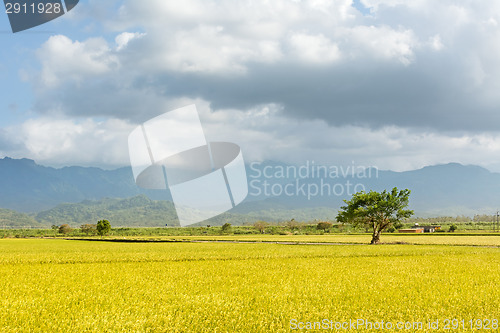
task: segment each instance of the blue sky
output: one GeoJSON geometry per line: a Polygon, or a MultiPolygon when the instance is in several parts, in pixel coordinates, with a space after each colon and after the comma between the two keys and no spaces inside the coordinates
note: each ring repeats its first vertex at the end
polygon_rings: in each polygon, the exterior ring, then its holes
{"type": "Polygon", "coordinates": [[[0,52],[0,87],[2,94],[0,126],[4,127],[15,124],[36,116],[31,109],[34,102],[33,98],[33,94],[29,80],[25,78],[25,74],[33,70],[35,71],[40,69],[40,65],[34,53],[37,48],[47,40],[51,35],[62,33],[74,36],[86,37],[81,32],[82,25],[75,25],[67,19],[63,17],[26,31],[16,33],[12,33],[8,17],[2,8],[2,15],[0,15],[0,42],[2,46],[0,52]]]}
{"type": "Polygon", "coordinates": [[[354,0],[352,4],[353,8],[354,7],[364,15],[370,15],[370,8],[365,6],[360,0],[354,0]]]}
{"type": "Polygon", "coordinates": [[[128,165],[127,135],[138,124],[164,112],[193,103],[197,105],[208,139],[240,143],[247,161],[268,159],[291,163],[303,163],[307,160],[336,165],[374,165],[382,169],[407,170],[434,164],[453,162],[481,165],[491,170],[500,171],[500,94],[500,5],[492,0],[473,3],[464,1],[342,0],[210,1],[194,0],[178,1],[152,0],[146,3],[130,0],[84,0],[67,15],[28,31],[12,35],[6,14],[0,16],[0,89],[0,156],[29,157],[44,165],[86,165],[112,167],[128,165]]]}
{"type": "Polygon", "coordinates": [[[24,120],[27,116],[26,112],[30,107],[33,101],[29,83],[21,81],[19,70],[25,66],[31,64],[36,64],[31,51],[47,37],[43,37],[39,34],[25,34],[13,35],[9,30],[8,21],[5,14],[1,19],[1,31],[0,38],[2,45],[0,53],[1,59],[0,76],[1,74],[0,88],[2,92],[2,116],[0,119],[0,126],[4,126],[24,120]]]}

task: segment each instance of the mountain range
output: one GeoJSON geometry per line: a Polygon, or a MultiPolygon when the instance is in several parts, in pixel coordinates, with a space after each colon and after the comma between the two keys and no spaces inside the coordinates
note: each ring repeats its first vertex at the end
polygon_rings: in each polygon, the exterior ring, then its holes
{"type": "MultiPolygon", "coordinates": [[[[417,170],[398,172],[373,169],[346,169],[308,164],[299,166],[270,161],[253,163],[246,166],[249,186],[249,194],[244,202],[229,212],[214,219],[215,223],[232,218],[240,221],[260,219],[286,219],[295,218],[308,219],[334,217],[335,212],[356,190],[382,190],[394,187],[411,189],[410,206],[420,216],[494,214],[500,204],[500,175],[478,166],[453,163],[425,167],[417,170]]],[[[89,221],[96,217],[116,215],[123,225],[152,225],[146,221],[141,221],[141,216],[156,225],[175,221],[175,211],[169,192],[164,190],[144,190],[136,187],[130,167],[107,170],[94,167],[73,167],[54,168],[40,165],[29,159],[14,159],[6,157],[0,160],[0,207],[4,216],[16,216],[15,212],[29,213],[36,223],[47,224],[68,219],[72,211],[89,210],[95,212],[95,216],[88,212],[89,221]],[[147,214],[158,214],[154,218],[147,214]]]]}

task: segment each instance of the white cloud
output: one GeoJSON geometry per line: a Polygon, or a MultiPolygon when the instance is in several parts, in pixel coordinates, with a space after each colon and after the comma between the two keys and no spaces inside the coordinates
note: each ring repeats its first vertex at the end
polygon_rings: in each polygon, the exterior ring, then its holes
{"type": "Polygon", "coordinates": [[[338,46],[323,35],[309,35],[307,34],[299,33],[291,36],[290,41],[295,53],[297,54],[298,58],[310,63],[329,63],[338,60],[341,56],[341,54],[338,46]]]}
{"type": "Polygon", "coordinates": [[[192,30],[176,32],[168,44],[164,44],[157,55],[153,57],[156,67],[160,69],[181,72],[196,72],[209,73],[218,72],[226,74],[229,73],[234,73],[238,74],[246,71],[246,63],[251,61],[268,63],[278,60],[281,56],[281,51],[278,43],[273,41],[265,40],[247,40],[233,36],[221,25],[216,26],[202,25],[192,30]]]}
{"type": "Polygon", "coordinates": [[[111,51],[106,41],[102,38],[92,38],[88,39],[84,42],[74,41],[63,35],[56,35],[49,38],[36,53],[41,62],[42,68],[40,75],[40,80],[43,86],[50,87],[56,87],[61,81],[68,80],[80,82],[87,78],[108,73],[119,66],[119,60],[111,51]]]}
{"type": "Polygon", "coordinates": [[[414,35],[412,31],[408,29],[399,31],[393,29],[387,26],[357,26],[357,27],[346,29],[339,34],[349,40],[349,44],[344,47],[350,51],[352,56],[361,56],[365,59],[369,58],[390,59],[395,59],[406,65],[410,64],[414,55],[413,49],[419,44],[418,40],[414,35]],[[363,53],[359,54],[360,50],[363,53]]]}
{"type": "Polygon", "coordinates": [[[145,33],[138,33],[124,32],[120,34],[115,38],[115,41],[117,45],[116,50],[120,51],[126,47],[131,40],[138,38],[140,38],[146,35],[145,33]]]}
{"type": "Polygon", "coordinates": [[[121,7],[119,19],[113,22],[118,30],[139,25],[148,30],[149,39],[148,48],[155,49],[149,60],[157,68],[176,71],[208,73],[232,73],[241,74],[247,72],[248,64],[284,62],[290,57],[295,57],[298,47],[302,47],[297,55],[306,63],[322,61],[329,63],[339,57],[339,51],[335,41],[328,39],[336,27],[354,22],[357,11],[351,6],[352,0],[338,0],[286,1],[288,0],[242,2],[225,0],[215,3],[198,0],[191,0],[178,4],[155,0],[144,6],[134,1],[128,1],[121,7]],[[291,55],[284,47],[291,41],[291,55]],[[290,38],[290,31],[302,31],[295,35],[290,38]],[[318,56],[320,52],[325,52],[323,57],[318,56]]]}
{"type": "Polygon", "coordinates": [[[77,120],[43,117],[35,119],[30,119],[21,124],[5,128],[2,136],[4,148],[1,155],[17,158],[27,157],[35,160],[39,163],[58,166],[63,165],[81,165],[88,166],[97,165],[110,167],[128,165],[128,159],[127,136],[134,127],[129,123],[121,120],[111,119],[104,121],[98,121],[90,119],[77,120]]]}
{"type": "Polygon", "coordinates": [[[443,42],[442,44],[441,38],[439,34],[438,34],[429,38],[429,43],[432,49],[436,50],[434,51],[439,51],[443,49],[444,47],[443,42]]]}

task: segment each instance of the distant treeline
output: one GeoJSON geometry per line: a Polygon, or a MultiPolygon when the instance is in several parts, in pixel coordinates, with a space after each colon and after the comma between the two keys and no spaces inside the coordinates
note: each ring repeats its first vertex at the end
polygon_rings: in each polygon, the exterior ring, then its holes
{"type": "Polygon", "coordinates": [[[413,217],[407,220],[407,224],[408,223],[430,224],[428,225],[447,223],[473,223],[488,222],[490,223],[498,221],[496,215],[474,215],[474,217],[465,216],[461,215],[463,216],[458,216],[454,217],[450,216],[430,217],[429,218],[413,217]]]}
{"type": "MultiPolygon", "coordinates": [[[[350,225],[344,225],[339,223],[326,221],[306,222],[291,221],[272,223],[261,221],[257,221],[253,223],[247,222],[243,225],[232,225],[226,222],[223,226],[208,225],[193,227],[171,227],[153,228],[113,227],[106,236],[115,237],[130,236],[134,237],[187,236],[234,235],[260,234],[279,235],[312,235],[335,234],[354,234],[367,233],[371,232],[362,228],[355,228],[350,225]]],[[[73,228],[65,225],[42,229],[30,229],[26,228],[12,229],[0,229],[0,238],[58,237],[84,238],[89,237],[93,238],[98,237],[95,226],[86,224],[73,228]]],[[[399,227],[407,228],[416,223],[423,225],[428,224],[438,224],[442,226],[438,233],[451,232],[450,226],[462,233],[473,232],[490,232],[494,230],[492,222],[478,221],[460,222],[451,218],[446,221],[436,218],[424,219],[412,218],[399,227]],[[432,223],[438,221],[440,223],[432,223]]],[[[397,229],[389,227],[388,233],[397,233],[397,229]]]]}
{"type": "MultiPolygon", "coordinates": [[[[152,200],[143,195],[125,199],[108,198],[100,200],[87,200],[80,203],[61,204],[51,209],[38,213],[28,214],[6,209],[0,209],[0,229],[25,228],[49,228],[66,224],[74,228],[78,228],[84,224],[95,224],[98,220],[105,219],[109,220],[114,227],[174,227],[179,226],[173,202],[152,200]]],[[[291,222],[308,224],[316,224],[321,221],[327,221],[335,223],[336,209],[325,207],[314,207],[293,209],[275,204],[268,204],[265,208],[249,206],[242,210],[230,211],[193,226],[198,227],[209,225],[214,226],[221,226],[226,223],[233,225],[252,225],[258,221],[267,221],[270,225],[285,226],[291,222]]],[[[455,224],[466,225],[469,230],[484,225],[490,225],[496,221],[496,215],[475,215],[474,217],[462,216],[453,217],[448,216],[425,218],[414,217],[406,221],[405,225],[410,226],[416,223],[423,225],[455,224]]]]}

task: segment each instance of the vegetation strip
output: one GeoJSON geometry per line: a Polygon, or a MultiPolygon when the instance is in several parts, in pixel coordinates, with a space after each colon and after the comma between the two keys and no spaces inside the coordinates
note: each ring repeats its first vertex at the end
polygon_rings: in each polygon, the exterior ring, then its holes
{"type": "MultiPolygon", "coordinates": [[[[288,241],[262,240],[228,240],[206,239],[123,239],[101,238],[51,238],[47,237],[44,239],[61,239],[65,240],[88,241],[106,242],[127,243],[223,243],[246,244],[260,244],[258,243],[267,244],[290,245],[340,245],[344,246],[349,245],[371,245],[363,242],[334,242],[288,241]]],[[[430,244],[422,243],[416,243],[396,241],[397,242],[382,242],[378,244],[383,245],[424,245],[447,246],[468,246],[494,248],[500,248],[499,245],[464,244],[428,243],[430,244]]]]}

